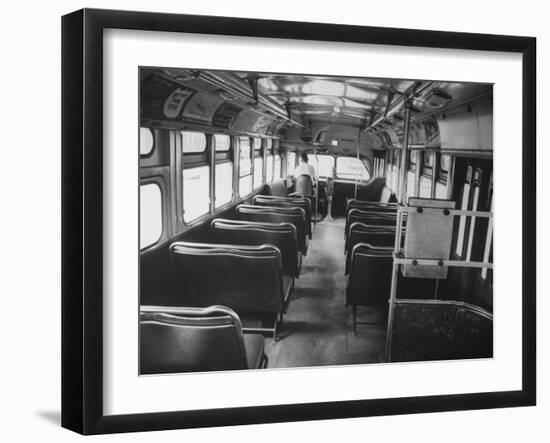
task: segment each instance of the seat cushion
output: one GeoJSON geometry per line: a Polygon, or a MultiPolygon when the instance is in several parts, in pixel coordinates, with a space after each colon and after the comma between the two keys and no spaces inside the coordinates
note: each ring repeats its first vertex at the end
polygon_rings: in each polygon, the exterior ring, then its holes
{"type": "Polygon", "coordinates": [[[264,354],[264,337],[260,334],[244,334],[244,343],[245,347],[248,366],[249,369],[256,369],[260,368],[262,362],[262,358],[264,354]]]}

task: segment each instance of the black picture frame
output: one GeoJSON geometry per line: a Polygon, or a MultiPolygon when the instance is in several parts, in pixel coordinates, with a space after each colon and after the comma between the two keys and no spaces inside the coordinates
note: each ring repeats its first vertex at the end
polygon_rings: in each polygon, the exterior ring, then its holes
{"type": "Polygon", "coordinates": [[[62,336],[62,426],[83,434],[93,434],[292,421],[523,406],[536,405],[536,59],[536,38],[524,37],[431,31],[204,16],[84,9],[62,17],[62,336]],[[103,154],[102,145],[103,125],[102,121],[103,31],[108,28],[307,40],[509,52],[522,54],[522,162],[523,224],[522,291],[522,389],[512,391],[298,404],[105,416],[103,412],[102,345],[103,220],[102,201],[103,154]]]}

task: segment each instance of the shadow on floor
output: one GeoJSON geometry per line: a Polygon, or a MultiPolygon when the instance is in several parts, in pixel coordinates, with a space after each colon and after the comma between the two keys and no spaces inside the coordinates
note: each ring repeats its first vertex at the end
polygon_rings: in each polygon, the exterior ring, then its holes
{"type": "Polygon", "coordinates": [[[46,421],[52,424],[59,426],[61,425],[61,412],[59,411],[36,411],[36,415],[46,421]]]}

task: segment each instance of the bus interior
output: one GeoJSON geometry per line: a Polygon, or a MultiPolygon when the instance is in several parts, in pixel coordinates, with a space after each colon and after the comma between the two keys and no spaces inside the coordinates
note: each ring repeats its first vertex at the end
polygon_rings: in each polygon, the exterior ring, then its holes
{"type": "Polygon", "coordinates": [[[166,67],[140,67],[139,163],[140,283],[139,317],[140,339],[140,371],[142,375],[209,371],[286,368],[493,357],[493,161],[493,86],[489,84],[436,80],[325,76],[317,74],[245,72],[166,67]]]}

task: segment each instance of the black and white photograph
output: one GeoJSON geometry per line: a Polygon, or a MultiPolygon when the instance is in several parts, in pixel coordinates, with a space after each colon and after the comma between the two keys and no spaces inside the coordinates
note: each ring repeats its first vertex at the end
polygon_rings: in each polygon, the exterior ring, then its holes
{"type": "Polygon", "coordinates": [[[139,369],[141,376],[195,372],[275,369],[477,359],[493,358],[493,271],[493,246],[493,84],[457,81],[452,79],[396,78],[334,76],[317,73],[230,71],[181,66],[139,66],[139,80],[139,146],[134,147],[139,167],[139,321],[139,369]]]}
{"type": "Polygon", "coordinates": [[[6,2],[2,29],[2,279],[2,360],[0,382],[3,442],[159,442],[252,443],[370,441],[388,443],[545,442],[549,436],[550,385],[544,378],[550,367],[549,279],[550,157],[543,142],[550,117],[550,28],[543,3],[532,0],[512,4],[466,0],[447,4],[434,0],[380,2],[279,0],[275,3],[248,0],[184,2],[132,0],[6,2]]]}

